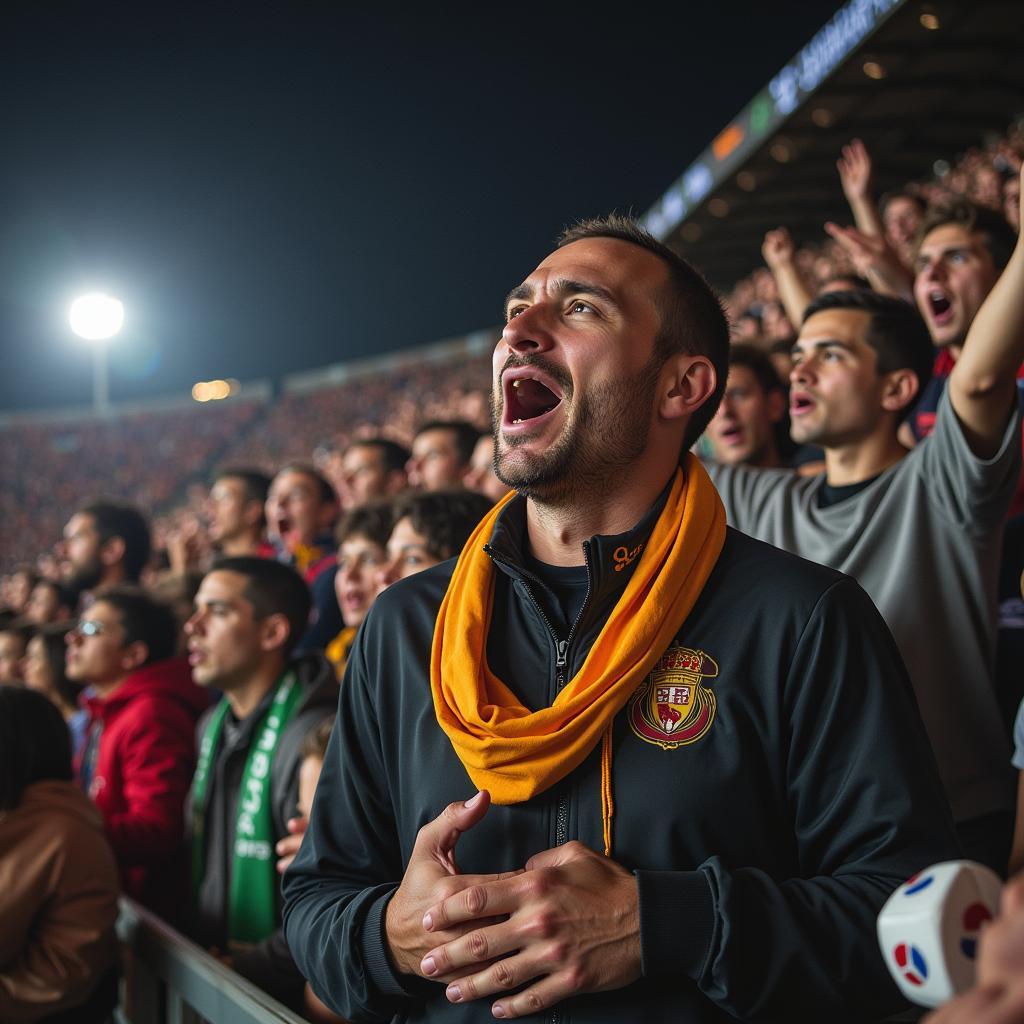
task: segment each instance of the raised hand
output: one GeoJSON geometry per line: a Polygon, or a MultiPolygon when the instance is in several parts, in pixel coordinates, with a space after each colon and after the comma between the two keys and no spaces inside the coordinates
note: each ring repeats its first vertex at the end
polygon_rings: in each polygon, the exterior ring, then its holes
{"type": "Polygon", "coordinates": [[[783,226],[766,233],[762,247],[762,255],[767,266],[774,272],[782,266],[792,264],[795,254],[795,245],[789,231],[783,226]]]}
{"type": "Polygon", "coordinates": [[[531,857],[523,874],[500,881],[470,886],[429,908],[424,923],[439,942],[422,958],[421,973],[427,977],[454,978],[446,989],[449,1001],[459,1003],[499,994],[533,981],[524,991],[498,1000],[491,1006],[494,1017],[508,1019],[539,1012],[574,994],[621,988],[641,975],[638,892],[635,877],[623,867],[575,841],[531,857]],[[470,926],[466,933],[454,940],[443,937],[446,931],[470,926]],[[474,923],[487,916],[499,918],[498,923],[481,927],[474,923]]]}
{"type": "Polygon", "coordinates": [[[300,847],[304,835],[308,827],[308,818],[298,815],[287,822],[288,835],[279,840],[275,847],[275,851],[279,859],[276,864],[276,871],[283,875],[294,859],[300,847]]]}
{"type": "Polygon", "coordinates": [[[844,194],[851,205],[856,202],[870,197],[871,193],[873,168],[871,157],[864,143],[859,139],[854,139],[842,149],[840,159],[836,162],[844,194]]]}

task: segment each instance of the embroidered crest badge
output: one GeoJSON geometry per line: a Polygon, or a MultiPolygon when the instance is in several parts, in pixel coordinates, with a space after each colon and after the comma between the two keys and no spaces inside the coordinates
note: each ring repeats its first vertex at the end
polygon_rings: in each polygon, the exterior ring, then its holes
{"type": "Polygon", "coordinates": [[[629,721],[633,732],[641,739],[667,750],[694,743],[706,734],[715,717],[716,700],[713,692],[704,684],[704,680],[718,676],[718,665],[706,652],[680,647],[671,647],[664,654],[631,699],[629,721]]]}

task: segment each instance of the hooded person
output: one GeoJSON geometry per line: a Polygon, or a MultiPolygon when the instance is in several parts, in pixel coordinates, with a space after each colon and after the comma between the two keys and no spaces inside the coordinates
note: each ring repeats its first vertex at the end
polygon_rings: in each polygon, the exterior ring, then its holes
{"type": "Polygon", "coordinates": [[[207,694],[192,683],[186,659],[173,657],[177,640],[177,627],[171,611],[135,587],[117,586],[97,592],[96,600],[67,636],[67,678],[91,688],[82,699],[88,714],[85,741],[76,763],[78,779],[103,816],[105,828],[118,861],[125,893],[173,922],[180,913],[186,882],[182,856],[184,803],[195,759],[194,730],[197,719],[209,702],[207,694]]]}

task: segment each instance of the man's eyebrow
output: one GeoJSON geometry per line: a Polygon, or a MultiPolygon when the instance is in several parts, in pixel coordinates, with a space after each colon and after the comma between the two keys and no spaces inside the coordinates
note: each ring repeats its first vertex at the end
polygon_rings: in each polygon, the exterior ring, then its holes
{"type": "MultiPolygon", "coordinates": [[[[838,339],[822,339],[809,343],[808,347],[817,350],[832,348],[836,348],[851,352],[853,351],[853,347],[848,343],[838,339]]],[[[797,343],[791,348],[790,353],[791,357],[796,354],[803,354],[803,348],[797,343]]]]}
{"type": "MultiPolygon", "coordinates": [[[[620,309],[620,303],[611,291],[598,284],[578,281],[570,279],[560,279],[553,284],[552,290],[559,298],[571,294],[590,295],[600,299],[616,309],[620,309]]],[[[526,282],[511,290],[506,298],[504,308],[506,313],[511,302],[518,299],[528,300],[534,296],[534,287],[526,282]]]]}

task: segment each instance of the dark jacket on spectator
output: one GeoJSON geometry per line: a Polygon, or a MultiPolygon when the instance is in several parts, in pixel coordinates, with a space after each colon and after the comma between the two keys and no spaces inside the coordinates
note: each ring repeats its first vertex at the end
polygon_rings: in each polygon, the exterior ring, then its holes
{"type": "MultiPolygon", "coordinates": [[[[891,890],[922,866],[958,855],[950,816],[900,655],[877,611],[855,581],[729,530],[717,565],[665,657],[673,666],[681,655],[701,676],[657,669],[614,720],[612,773],[614,807],[612,857],[637,875],[643,977],[625,989],[578,996],[543,1014],[543,1020],[577,1024],[611,1021],[688,1022],[872,1019],[899,1008],[901,1001],[876,948],[875,917],[891,890]],[[677,742],[645,723],[659,686],[706,690],[707,732],[677,742]]],[[[453,801],[469,798],[476,788],[437,721],[428,677],[435,621],[454,566],[449,561],[396,583],[377,598],[353,645],[308,831],[285,880],[286,932],[294,954],[317,994],[343,1016],[360,1021],[492,1021],[491,998],[453,1007],[443,985],[396,975],[387,952],[384,913],[410,859],[418,831],[453,801]]],[[[568,640],[558,644],[536,601],[537,578],[525,570],[525,515],[522,501],[507,506],[487,548],[496,566],[487,662],[528,707],[551,706],[562,678],[578,671],[632,573],[615,555],[646,543],[652,516],[624,535],[587,541],[589,596],[568,640]]],[[[530,856],[571,839],[602,850],[601,744],[565,779],[524,803],[490,807],[484,819],[460,837],[456,853],[460,871],[472,874],[521,869],[530,856]]]]}
{"type": "MultiPolygon", "coordinates": [[[[193,937],[204,946],[228,950],[227,926],[231,859],[244,769],[251,744],[274,694],[271,690],[256,709],[241,722],[228,712],[218,748],[211,762],[204,819],[204,836],[206,841],[205,872],[191,929],[193,937]]],[[[271,764],[271,809],[274,843],[287,835],[287,821],[296,816],[302,741],[324,718],[335,714],[339,689],[332,666],[320,653],[310,653],[294,659],[291,665],[298,673],[303,692],[300,704],[283,732],[271,764]]],[[[297,1006],[304,985],[279,928],[267,939],[241,952],[231,950],[233,968],[284,1003],[297,1006]]],[[[196,733],[198,747],[213,709],[209,710],[200,721],[196,733]]],[[[191,793],[187,807],[186,828],[191,843],[191,793]]],[[[280,917],[281,895],[278,887],[278,921],[280,917]]]]}
{"type": "Polygon", "coordinates": [[[87,740],[76,768],[104,819],[105,828],[118,861],[125,893],[173,922],[180,915],[186,891],[185,859],[182,855],[184,805],[195,764],[194,728],[199,715],[209,703],[209,695],[192,682],[186,659],[174,658],[146,665],[133,673],[107,699],[89,695],[83,699],[90,716],[87,740]]]}
{"type": "Polygon", "coordinates": [[[8,1024],[35,1020],[82,1004],[105,972],[114,966],[117,953],[114,925],[117,915],[118,871],[98,812],[74,783],[48,779],[27,787],[17,808],[0,816],[0,1020],[8,1024]]]}

